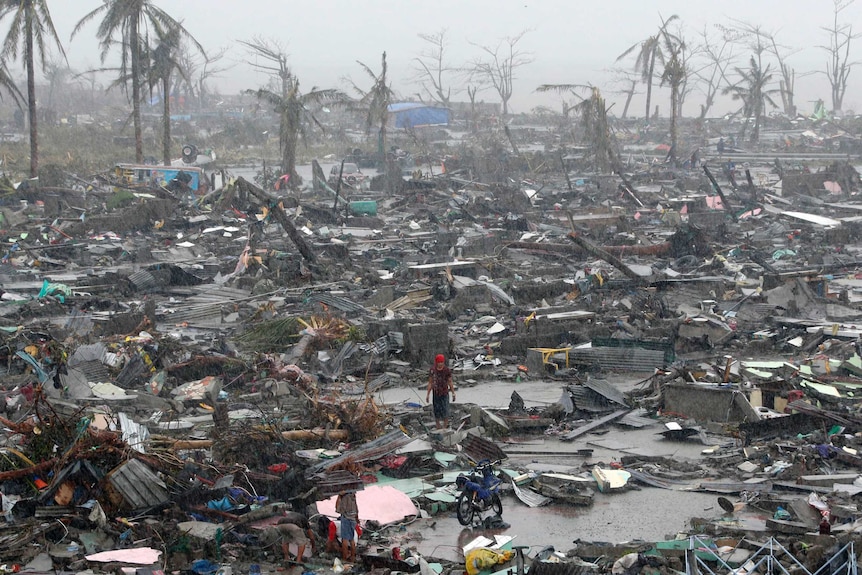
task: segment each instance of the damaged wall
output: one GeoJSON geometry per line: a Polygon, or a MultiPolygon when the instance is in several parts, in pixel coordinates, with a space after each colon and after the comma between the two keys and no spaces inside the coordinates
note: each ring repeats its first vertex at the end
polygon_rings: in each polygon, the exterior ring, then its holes
{"type": "Polygon", "coordinates": [[[690,384],[684,383],[670,383],[666,385],[665,395],[665,411],[673,413],[702,422],[709,421],[721,423],[733,423],[760,420],[759,416],[742,392],[734,388],[690,384]]]}

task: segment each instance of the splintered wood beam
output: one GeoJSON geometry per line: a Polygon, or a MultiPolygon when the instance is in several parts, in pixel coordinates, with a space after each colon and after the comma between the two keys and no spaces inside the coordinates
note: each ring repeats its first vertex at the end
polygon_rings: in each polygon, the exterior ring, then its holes
{"type": "Polygon", "coordinates": [[[311,263],[316,263],[316,256],[297,229],[289,219],[279,204],[278,199],[241,177],[236,182],[237,188],[245,191],[255,197],[266,205],[269,209],[273,217],[283,228],[291,240],[296,246],[304,259],[311,263]]]}

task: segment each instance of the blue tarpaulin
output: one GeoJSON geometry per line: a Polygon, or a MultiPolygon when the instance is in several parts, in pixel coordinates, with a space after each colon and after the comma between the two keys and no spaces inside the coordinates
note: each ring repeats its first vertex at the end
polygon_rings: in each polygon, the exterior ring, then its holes
{"type": "Polygon", "coordinates": [[[388,106],[389,113],[393,115],[395,128],[404,129],[412,127],[432,125],[448,125],[451,111],[447,108],[430,106],[425,104],[419,103],[405,102],[403,103],[393,103],[388,106]]]}

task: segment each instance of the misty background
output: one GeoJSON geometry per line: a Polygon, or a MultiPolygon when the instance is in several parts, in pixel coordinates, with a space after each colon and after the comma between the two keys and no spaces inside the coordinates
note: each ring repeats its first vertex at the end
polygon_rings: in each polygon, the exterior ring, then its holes
{"type": "MultiPolygon", "coordinates": [[[[658,32],[662,18],[680,17],[671,27],[683,37],[692,55],[692,69],[704,65],[697,53],[704,36],[721,37],[721,26],[751,25],[775,37],[787,63],[796,73],[795,101],[801,113],[810,113],[817,98],[830,102],[830,87],[826,76],[828,33],[821,28],[833,26],[832,0],[773,0],[708,2],[619,0],[608,2],[477,0],[468,1],[403,2],[364,0],[293,0],[284,3],[265,0],[190,0],[154,3],[181,22],[209,53],[225,52],[220,66],[230,68],[209,80],[211,93],[233,94],[265,84],[267,76],[249,66],[249,52],[236,42],[257,37],[278,41],[289,55],[289,64],[304,88],[350,88],[346,78],[362,79],[357,60],[376,65],[383,50],[387,52],[392,88],[402,100],[414,99],[421,90],[415,79],[414,60],[430,47],[418,36],[446,30],[446,65],[460,69],[483,55],[479,46],[494,47],[503,39],[525,32],[517,47],[530,62],[516,69],[510,112],[527,113],[539,105],[559,109],[560,96],[534,91],[540,84],[592,84],[601,88],[615,116],[620,114],[625,99],[623,73],[634,71],[635,55],[616,61],[625,50],[658,32]]],[[[117,65],[117,50],[102,65],[96,35],[98,21],[91,23],[70,41],[70,33],[83,15],[102,4],[101,0],[48,1],[48,5],[71,67],[78,72],[117,65]]],[[[859,110],[862,73],[854,69],[849,78],[844,110],[859,110]]],[[[684,103],[683,115],[696,115],[704,99],[701,88],[695,87],[684,103]]],[[[652,100],[662,116],[668,116],[668,90],[656,81],[652,100]]],[[[452,101],[466,101],[464,75],[451,72],[452,101]]],[[[840,13],[840,24],[859,23],[862,5],[851,3],[840,13]]],[[[740,103],[720,94],[711,114],[722,114],[739,109],[740,103]]],[[[643,116],[644,84],[639,84],[628,115],[643,116]]],[[[849,60],[854,64],[862,59],[862,43],[852,43],[849,60]]],[[[748,56],[743,48],[735,47],[735,65],[744,67],[748,56]]],[[[493,90],[483,90],[477,98],[486,102],[500,102],[493,90]]],[[[24,79],[21,63],[8,64],[13,77],[24,79]]],[[[113,78],[108,72],[99,84],[108,85],[113,78]]],[[[40,70],[36,81],[45,82],[40,70]]]]}

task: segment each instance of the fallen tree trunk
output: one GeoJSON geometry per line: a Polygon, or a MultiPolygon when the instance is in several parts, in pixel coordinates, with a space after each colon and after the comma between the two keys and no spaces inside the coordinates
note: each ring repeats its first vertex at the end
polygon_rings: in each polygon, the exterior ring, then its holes
{"type": "Polygon", "coordinates": [[[645,284],[649,282],[646,279],[636,273],[623,262],[612,254],[600,248],[593,245],[579,236],[576,231],[573,219],[570,212],[568,215],[572,231],[568,237],[580,247],[589,254],[606,262],[618,269],[626,276],[639,284],[645,284]]]}
{"type": "Polygon", "coordinates": [[[245,179],[241,177],[236,180],[237,188],[245,191],[267,205],[273,217],[283,228],[291,240],[297,247],[303,258],[312,263],[316,263],[316,256],[304,239],[279,205],[278,200],[245,179]]]}
{"type": "Polygon", "coordinates": [[[39,463],[35,465],[20,469],[3,472],[0,472],[0,482],[34,475],[49,470],[58,462],[58,458],[53,458],[39,463]]]}
{"type": "MultiPolygon", "coordinates": [[[[624,245],[596,246],[604,251],[617,256],[634,255],[640,256],[649,255],[664,255],[670,251],[671,245],[668,241],[663,243],[648,245],[624,245]]],[[[526,249],[576,255],[588,253],[578,245],[549,243],[523,242],[519,242],[506,243],[506,247],[516,249],[526,249]]]]}
{"type": "MultiPolygon", "coordinates": [[[[281,437],[288,440],[299,441],[309,441],[319,439],[324,439],[336,441],[346,441],[349,437],[349,431],[345,429],[329,430],[321,428],[316,428],[311,430],[293,430],[285,431],[280,433],[281,437]]],[[[213,440],[176,440],[167,447],[176,450],[189,449],[206,449],[212,447],[213,440]]]]}

